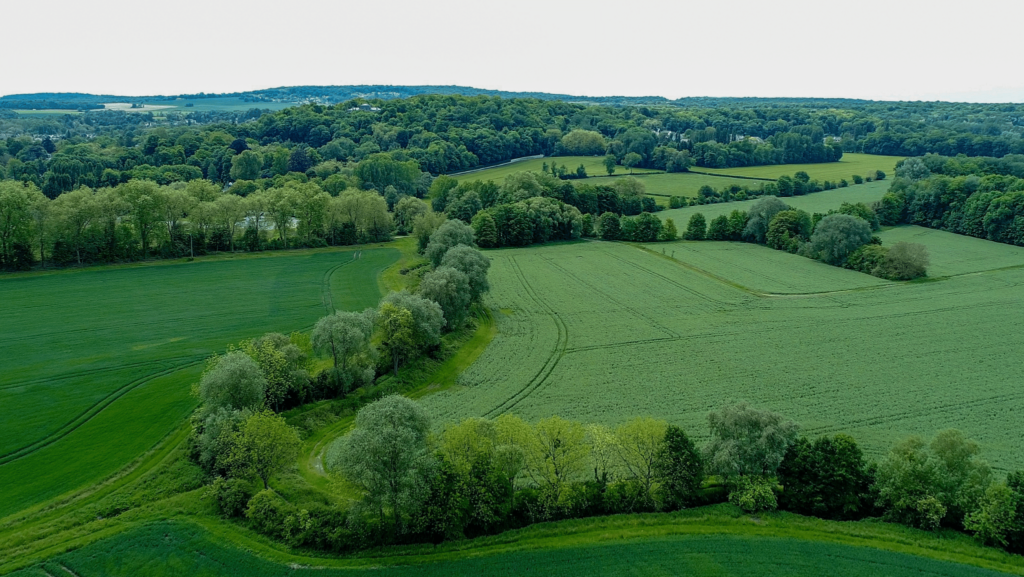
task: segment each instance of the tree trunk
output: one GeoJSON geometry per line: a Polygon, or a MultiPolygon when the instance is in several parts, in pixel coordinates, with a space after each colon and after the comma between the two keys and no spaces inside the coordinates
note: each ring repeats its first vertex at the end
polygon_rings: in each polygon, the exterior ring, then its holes
{"type": "Polygon", "coordinates": [[[398,356],[393,354],[394,375],[397,379],[398,375],[398,356]]]}

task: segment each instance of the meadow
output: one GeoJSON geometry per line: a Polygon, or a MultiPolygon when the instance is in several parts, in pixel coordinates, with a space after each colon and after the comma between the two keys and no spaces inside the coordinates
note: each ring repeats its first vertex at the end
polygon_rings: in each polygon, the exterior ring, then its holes
{"type": "MultiPolygon", "coordinates": [[[[669,197],[676,196],[696,198],[701,187],[708,186],[720,191],[733,185],[750,189],[758,189],[762,181],[714,176],[686,172],[688,173],[663,173],[635,176],[635,178],[644,184],[646,194],[653,196],[660,205],[667,206],[669,197]]],[[[588,180],[587,183],[596,184],[613,185],[616,181],[627,176],[616,175],[610,178],[603,178],[599,180],[588,180]]]]}
{"type": "Polygon", "coordinates": [[[791,176],[798,171],[806,171],[811,178],[821,181],[829,180],[835,182],[844,179],[852,183],[852,175],[858,175],[863,177],[874,176],[876,170],[884,171],[889,179],[893,177],[896,163],[905,158],[900,156],[887,156],[856,153],[845,153],[839,162],[756,166],[719,169],[695,167],[691,170],[725,176],[739,176],[775,180],[784,175],[791,176]]]}
{"type": "Polygon", "coordinates": [[[0,278],[0,301],[19,305],[0,309],[1,346],[0,372],[0,517],[104,478],[133,460],[181,424],[197,403],[189,392],[204,368],[206,358],[230,344],[271,331],[285,333],[310,327],[327,310],[375,307],[381,293],[376,279],[381,271],[399,258],[399,250],[387,248],[281,252],[257,256],[215,257],[188,262],[117,266],[0,278]]]}
{"type": "MultiPolygon", "coordinates": [[[[843,202],[854,203],[862,202],[869,205],[881,199],[888,190],[889,186],[888,180],[869,183],[792,197],[781,197],[780,199],[791,207],[803,210],[809,213],[825,213],[831,209],[838,209],[843,202]]],[[[747,200],[694,206],[665,210],[655,214],[663,220],[671,217],[680,231],[685,230],[686,223],[693,214],[700,213],[704,215],[707,222],[720,215],[727,215],[734,210],[748,211],[757,200],[747,200]]]]}
{"type": "MultiPolygon", "coordinates": [[[[459,181],[492,180],[499,184],[508,176],[519,172],[530,171],[540,172],[545,164],[550,165],[564,166],[570,171],[575,171],[579,165],[583,164],[589,176],[607,176],[603,156],[563,156],[555,157],[531,158],[488,168],[463,173],[453,176],[459,181]]],[[[658,173],[662,172],[658,170],[635,168],[633,174],[658,173]]],[[[617,165],[615,175],[629,174],[629,168],[617,165]]]]}
{"type": "Polygon", "coordinates": [[[1008,267],[1024,267],[1024,248],[1020,247],[918,226],[909,225],[889,228],[877,233],[886,246],[901,241],[919,243],[926,246],[930,255],[929,277],[939,277],[974,273],[1008,267]]]}
{"type": "MultiPolygon", "coordinates": [[[[746,272],[721,263],[712,276],[687,264],[688,253],[677,249],[676,260],[627,244],[592,242],[492,251],[490,307],[495,310],[500,334],[461,378],[461,385],[422,400],[438,422],[512,412],[532,421],[553,415],[589,422],[617,424],[635,415],[648,415],[679,424],[699,438],[707,438],[706,413],[730,401],[742,400],[779,412],[799,422],[807,435],[844,432],[854,436],[872,459],[881,457],[895,440],[911,435],[930,436],[942,428],[957,427],[983,444],[985,457],[999,469],[1024,467],[1024,441],[1014,425],[1024,393],[1014,383],[1023,366],[1024,335],[1017,328],[1024,320],[1016,285],[1024,281],[1022,268],[924,283],[891,284],[867,291],[878,280],[837,270],[823,279],[803,273],[793,275],[767,252],[718,256],[743,261],[746,272]],[[781,291],[789,295],[764,295],[756,291],[781,291]]],[[[711,256],[698,263],[711,269],[711,256]]]]}

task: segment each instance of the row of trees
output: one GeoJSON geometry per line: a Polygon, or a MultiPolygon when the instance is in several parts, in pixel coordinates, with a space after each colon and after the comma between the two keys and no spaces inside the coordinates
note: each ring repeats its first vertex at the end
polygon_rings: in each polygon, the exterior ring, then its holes
{"type": "Polygon", "coordinates": [[[1004,243],[1024,246],[1024,178],[1002,173],[1016,171],[1013,163],[966,162],[962,159],[948,159],[932,156],[924,158],[909,158],[899,165],[891,188],[878,204],[879,217],[883,224],[914,224],[1004,243]],[[967,170],[979,171],[964,175],[967,170]]]}
{"type": "Polygon", "coordinates": [[[831,210],[825,214],[812,214],[790,207],[776,197],[763,197],[753,204],[748,212],[736,210],[728,215],[719,215],[708,224],[701,212],[692,215],[683,238],[690,240],[724,240],[754,242],[776,249],[813,258],[834,266],[840,266],[892,280],[910,280],[925,276],[929,260],[926,248],[918,243],[897,242],[891,247],[884,247],[872,233],[879,228],[880,220],[874,208],[861,203],[843,203],[838,210],[831,210]]]}
{"type": "Polygon", "coordinates": [[[267,489],[256,493],[242,481],[218,481],[211,489],[226,516],[245,516],[255,529],[297,545],[339,551],[398,542],[434,542],[490,534],[540,521],[626,512],[666,511],[726,500],[749,512],[781,509],[828,519],[847,520],[875,517],[924,529],[943,527],[969,531],[987,543],[1024,553],[1024,473],[1012,473],[1000,481],[980,457],[980,446],[956,430],[941,431],[930,443],[916,436],[896,443],[881,462],[869,463],[853,438],[843,434],[814,438],[800,437],[798,425],[775,413],[738,403],[709,414],[710,439],[700,448],[681,428],[650,418],[634,418],[614,428],[551,417],[530,424],[511,414],[493,420],[474,418],[433,430],[428,414],[416,403],[400,396],[388,396],[359,410],[354,430],[328,447],[324,465],[361,489],[364,499],[349,507],[324,506],[298,509],[267,489]]]}

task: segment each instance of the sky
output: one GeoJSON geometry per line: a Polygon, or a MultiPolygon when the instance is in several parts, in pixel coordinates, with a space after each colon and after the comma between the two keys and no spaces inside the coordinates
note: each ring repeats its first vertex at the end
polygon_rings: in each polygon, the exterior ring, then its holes
{"type": "Polygon", "coordinates": [[[881,100],[948,100],[982,102],[1024,102],[1024,46],[1019,27],[1024,10],[1021,0],[976,0],[954,3],[917,0],[668,0],[579,0],[279,1],[175,0],[171,2],[51,0],[47,2],[11,2],[0,11],[1,36],[0,95],[37,92],[81,92],[132,96],[235,92],[282,86],[372,84],[409,85],[460,85],[511,91],[532,91],[591,96],[666,96],[842,97],[881,100]]]}

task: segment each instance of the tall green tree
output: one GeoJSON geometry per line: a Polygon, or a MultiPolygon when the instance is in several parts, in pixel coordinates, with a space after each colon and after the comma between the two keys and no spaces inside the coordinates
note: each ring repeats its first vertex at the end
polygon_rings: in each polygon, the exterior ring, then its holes
{"type": "Polygon", "coordinates": [[[262,481],[264,489],[269,489],[268,483],[271,476],[293,466],[298,456],[301,441],[297,431],[286,423],[284,418],[269,411],[262,411],[249,417],[242,422],[237,433],[233,436],[228,463],[236,476],[255,476],[262,481]]]}

